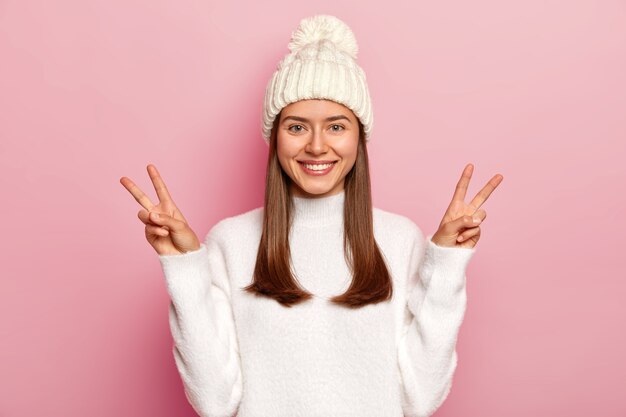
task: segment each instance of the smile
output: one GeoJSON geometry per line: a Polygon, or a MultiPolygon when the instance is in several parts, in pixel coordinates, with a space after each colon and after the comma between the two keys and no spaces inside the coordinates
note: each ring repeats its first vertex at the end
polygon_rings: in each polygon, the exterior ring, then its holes
{"type": "Polygon", "coordinates": [[[325,163],[321,164],[318,163],[314,164],[305,163],[298,161],[299,164],[304,172],[309,175],[318,176],[324,175],[330,172],[333,168],[337,161],[333,161],[329,163],[325,163]]]}

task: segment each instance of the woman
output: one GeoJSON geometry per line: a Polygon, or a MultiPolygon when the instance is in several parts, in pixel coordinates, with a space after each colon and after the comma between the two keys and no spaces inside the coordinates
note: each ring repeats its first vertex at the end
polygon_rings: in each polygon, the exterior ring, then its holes
{"type": "Polygon", "coordinates": [[[190,404],[201,416],[430,416],[448,395],[457,361],[456,340],[466,306],[465,269],[474,252],[486,211],[480,207],[503,178],[497,174],[468,205],[463,201],[474,167],[467,165],[437,232],[426,237],[409,218],[372,207],[366,144],[371,136],[373,119],[365,75],[356,63],[357,43],[347,25],[334,16],[320,15],[302,19],[289,44],[290,53],[282,60],[267,87],[263,113],[263,136],[269,146],[264,206],[219,221],[201,242],[173,201],[155,166],[147,165],[160,202],[156,206],[127,177],[120,180],[144,209],[137,214],[145,226],[146,238],[159,255],[170,297],[170,325],[174,342],[174,358],[190,404]]]}

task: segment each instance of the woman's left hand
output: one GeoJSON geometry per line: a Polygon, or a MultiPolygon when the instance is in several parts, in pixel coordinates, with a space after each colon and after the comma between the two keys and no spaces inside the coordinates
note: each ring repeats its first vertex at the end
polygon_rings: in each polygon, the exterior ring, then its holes
{"type": "Polygon", "coordinates": [[[432,242],[439,246],[463,248],[473,248],[477,243],[481,235],[480,225],[486,217],[486,210],[478,210],[503,179],[502,175],[496,174],[477,194],[469,204],[466,204],[464,200],[471,177],[474,168],[472,164],[467,164],[461,177],[457,184],[452,200],[445,213],[437,231],[431,238],[432,242]],[[475,218],[480,220],[474,224],[473,220],[475,218]]]}

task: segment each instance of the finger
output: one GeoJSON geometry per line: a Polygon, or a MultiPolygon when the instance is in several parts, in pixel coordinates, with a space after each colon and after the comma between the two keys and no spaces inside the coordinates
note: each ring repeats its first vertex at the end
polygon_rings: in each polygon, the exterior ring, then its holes
{"type": "Polygon", "coordinates": [[[155,189],[160,202],[168,201],[172,201],[171,197],[167,188],[163,180],[155,166],[153,164],[149,164],[147,167],[148,172],[155,189]]]}
{"type": "Polygon", "coordinates": [[[150,212],[146,210],[140,210],[137,215],[138,218],[146,225],[150,224],[154,225],[156,223],[153,223],[150,219],[150,212]]]}
{"type": "Polygon", "coordinates": [[[473,164],[470,163],[466,165],[460,178],[456,186],[452,201],[458,200],[460,201],[464,201],[469,184],[473,171],[473,164]]]}
{"type": "MultiPolygon", "coordinates": [[[[138,212],[138,216],[141,221],[147,226],[147,225],[158,226],[158,225],[150,220],[150,212],[149,212],[145,210],[142,210],[138,212]]],[[[160,226],[161,228],[169,231],[169,230],[168,226],[160,226]]]]}
{"type": "Polygon", "coordinates": [[[472,214],[473,217],[481,219],[481,225],[486,218],[487,214],[485,210],[483,209],[477,211],[472,214]]]}
{"type": "Polygon", "coordinates": [[[499,174],[495,174],[491,179],[477,194],[469,204],[472,207],[476,210],[478,210],[496,188],[500,184],[503,179],[503,176],[499,174]]]}
{"type": "Polygon", "coordinates": [[[167,236],[169,235],[169,231],[163,227],[156,226],[152,225],[146,225],[146,232],[155,235],[163,236],[167,236]]]}
{"type": "Polygon", "coordinates": [[[481,231],[480,226],[477,226],[472,228],[468,229],[462,233],[457,237],[457,241],[462,242],[460,241],[465,241],[472,237],[475,237],[480,236],[481,231]]]}
{"type": "Polygon", "coordinates": [[[139,189],[133,181],[126,177],[121,177],[120,182],[131,194],[139,204],[147,210],[151,210],[154,206],[149,197],[139,189]]]}
{"type": "Polygon", "coordinates": [[[162,213],[150,212],[149,219],[151,222],[157,225],[162,226],[170,230],[179,231],[186,227],[186,223],[178,220],[166,214],[162,213]]]}
{"type": "Polygon", "coordinates": [[[456,219],[445,224],[444,227],[446,234],[451,235],[458,234],[462,233],[465,229],[475,227],[482,223],[482,219],[476,216],[476,222],[474,217],[469,215],[465,215],[456,219]]]}

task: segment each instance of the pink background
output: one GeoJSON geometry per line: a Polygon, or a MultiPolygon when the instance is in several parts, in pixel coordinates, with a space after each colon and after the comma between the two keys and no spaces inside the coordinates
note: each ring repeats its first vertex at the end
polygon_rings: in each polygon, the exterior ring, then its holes
{"type": "Polygon", "coordinates": [[[140,207],[118,181],[125,175],[156,199],[145,166],[154,162],[194,230],[202,237],[217,220],[262,205],[267,148],[260,135],[260,116],[264,89],[300,19],[316,13],[333,13],[351,26],[360,45],[359,62],[367,74],[376,119],[370,151],[375,206],[411,217],[427,233],[434,233],[466,162],[476,164],[467,202],[497,172],[505,178],[483,207],[488,211],[477,252],[468,269],[468,311],[458,340],[459,362],[452,391],[436,416],[480,417],[626,415],[626,316],[624,279],[626,96],[626,4],[622,1],[337,2],[324,0],[310,3],[279,1],[238,3],[189,1],[3,0],[0,4],[0,185],[3,197],[0,295],[0,416],[7,417],[44,415],[81,416],[193,416],[175,367],[167,318],[168,299],[157,255],[145,240],[143,225],[136,216],[140,207]]]}

